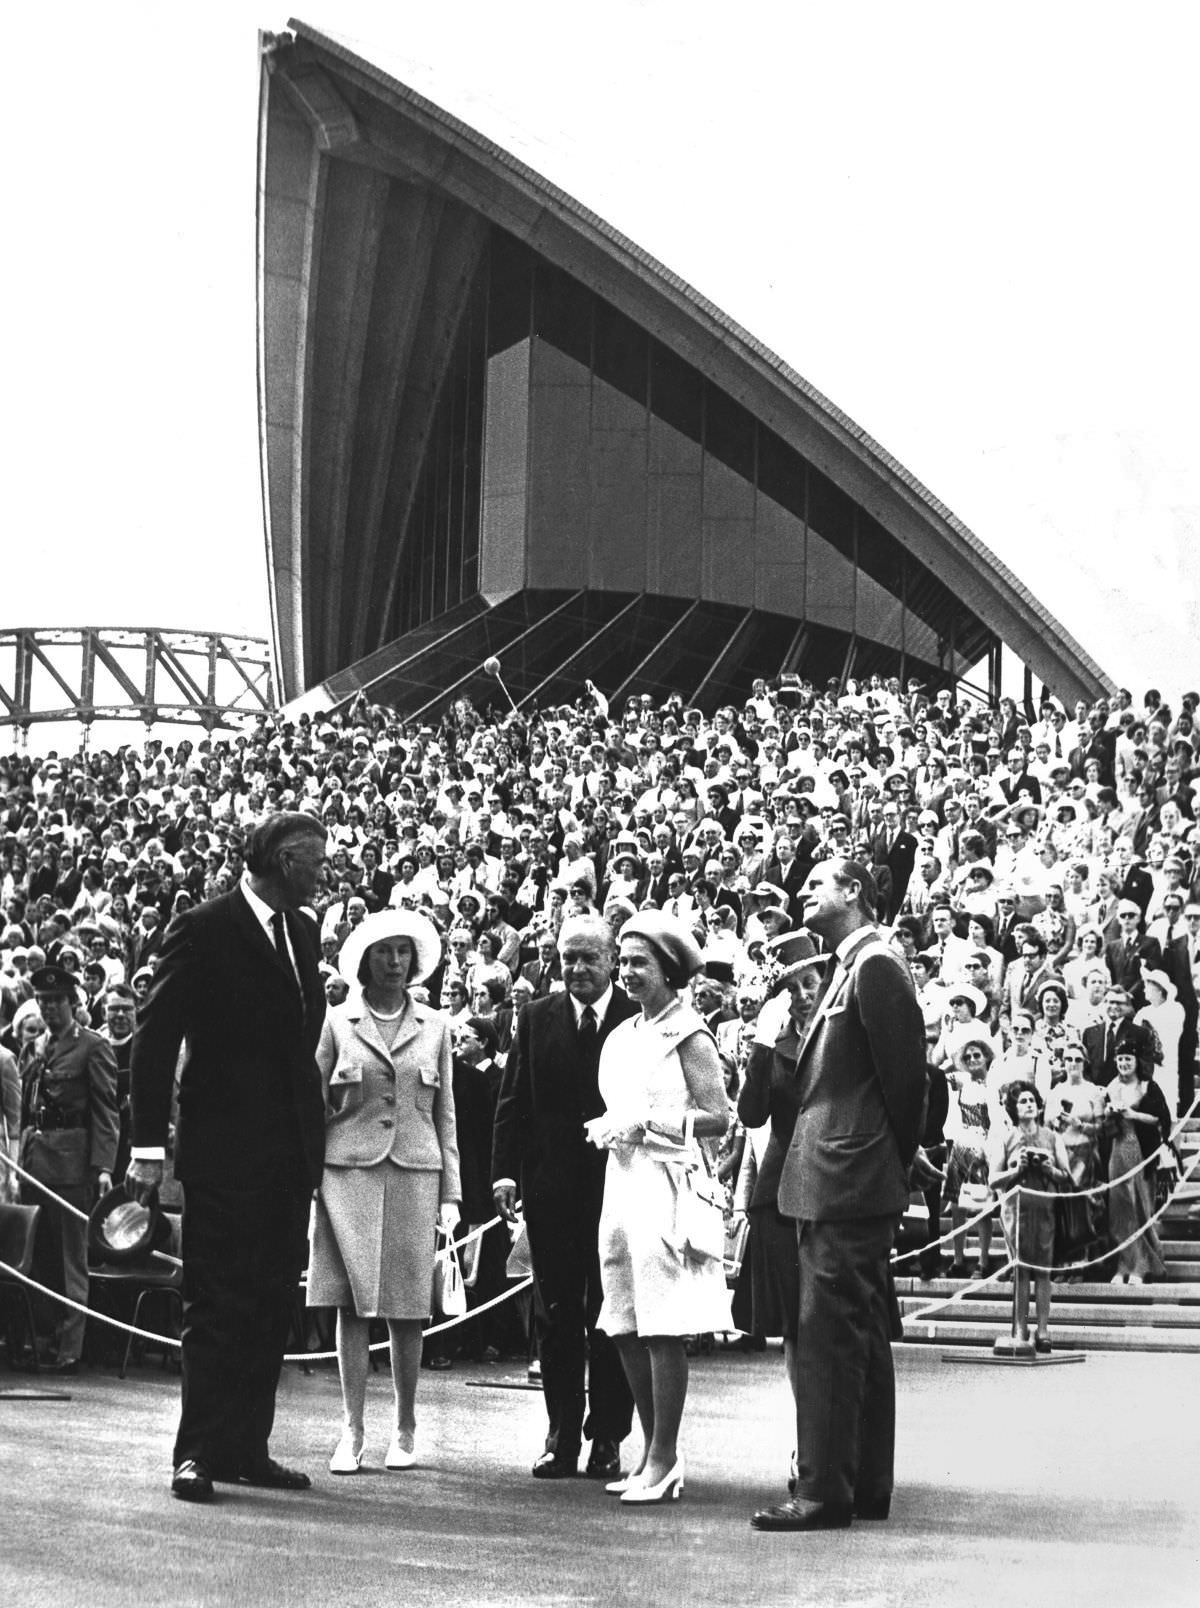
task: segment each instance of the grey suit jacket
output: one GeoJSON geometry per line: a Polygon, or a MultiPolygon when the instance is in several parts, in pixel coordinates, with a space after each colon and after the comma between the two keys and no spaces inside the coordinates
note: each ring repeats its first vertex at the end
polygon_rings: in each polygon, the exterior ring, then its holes
{"type": "Polygon", "coordinates": [[[402,1167],[442,1173],[442,1201],[458,1201],[461,1195],[452,1076],[451,1036],[446,1017],[431,1007],[412,1000],[389,1052],[358,989],[327,1015],[317,1054],[326,1100],[327,1121],[325,1155],[326,1167],[369,1167],[389,1158],[402,1167]]]}
{"type": "Polygon", "coordinates": [[[780,1181],[779,1209],[784,1215],[811,1221],[831,1221],[902,1214],[909,1196],[908,1169],[919,1142],[926,1086],[924,1022],[906,966],[871,928],[849,955],[847,967],[836,966],[828,992],[820,1002],[797,1059],[800,1107],[780,1181]]]}

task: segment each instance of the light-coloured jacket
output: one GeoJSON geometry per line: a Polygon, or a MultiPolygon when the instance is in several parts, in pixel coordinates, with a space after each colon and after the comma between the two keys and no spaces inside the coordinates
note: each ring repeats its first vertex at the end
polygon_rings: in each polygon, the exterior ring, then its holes
{"type": "Polygon", "coordinates": [[[341,1006],[328,1012],[317,1054],[326,1100],[326,1167],[372,1166],[388,1158],[402,1167],[442,1173],[441,1200],[458,1201],[462,1197],[452,1084],[451,1039],[446,1017],[426,1005],[411,1000],[390,1053],[358,989],[341,1006]]]}

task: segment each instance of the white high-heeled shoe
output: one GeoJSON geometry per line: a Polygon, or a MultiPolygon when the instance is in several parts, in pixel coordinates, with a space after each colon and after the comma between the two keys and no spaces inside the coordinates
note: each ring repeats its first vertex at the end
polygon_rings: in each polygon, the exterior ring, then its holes
{"type": "Polygon", "coordinates": [[[677,1500],[681,1497],[684,1487],[684,1461],[681,1455],[662,1480],[652,1485],[633,1481],[619,1497],[623,1504],[635,1505],[657,1504],[677,1500]]]}
{"type": "Polygon", "coordinates": [[[355,1474],[360,1470],[363,1454],[363,1446],[361,1440],[356,1451],[354,1433],[348,1428],[343,1430],[342,1436],[329,1460],[328,1466],[331,1473],[339,1475],[355,1474]]]}
{"type": "Polygon", "coordinates": [[[385,1467],[389,1470],[405,1470],[413,1468],[416,1463],[415,1446],[412,1450],[404,1448],[401,1444],[399,1430],[393,1430],[385,1458],[385,1467]]]}
{"type": "Polygon", "coordinates": [[[631,1472],[613,1481],[606,1483],[604,1487],[606,1494],[615,1495],[621,1495],[637,1480],[637,1475],[631,1472]]]}

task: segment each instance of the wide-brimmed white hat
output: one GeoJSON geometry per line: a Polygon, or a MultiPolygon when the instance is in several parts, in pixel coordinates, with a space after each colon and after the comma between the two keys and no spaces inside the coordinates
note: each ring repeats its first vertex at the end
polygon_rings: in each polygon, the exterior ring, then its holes
{"type": "Polygon", "coordinates": [[[981,1017],[987,1007],[987,1001],[983,993],[973,985],[962,983],[947,985],[945,990],[947,1004],[951,1004],[955,1001],[960,999],[965,1000],[972,1005],[976,1018],[981,1017]]]}
{"type": "Polygon", "coordinates": [[[353,987],[359,985],[358,972],[365,953],[372,944],[390,938],[407,938],[413,944],[414,960],[408,980],[409,985],[425,980],[436,968],[441,956],[441,942],[437,930],[429,919],[414,911],[403,909],[390,909],[366,916],[347,937],[338,957],[338,967],[343,978],[353,987]]]}
{"type": "Polygon", "coordinates": [[[1166,972],[1160,970],[1147,968],[1142,971],[1142,984],[1152,983],[1160,989],[1166,997],[1166,1002],[1175,1002],[1178,997],[1178,990],[1174,982],[1166,972]]]}

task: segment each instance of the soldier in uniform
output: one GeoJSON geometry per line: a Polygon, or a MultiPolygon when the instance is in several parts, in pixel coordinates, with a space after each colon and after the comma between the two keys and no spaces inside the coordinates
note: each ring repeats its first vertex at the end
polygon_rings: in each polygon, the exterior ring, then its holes
{"type": "Polygon", "coordinates": [[[101,1037],[111,1046],[115,1057],[119,1122],[119,1138],[113,1178],[123,1181],[130,1157],[130,1067],[136,1007],[136,998],[130,986],[121,982],[110,987],[104,999],[105,1024],[100,1030],[101,1037]]]}
{"type": "MultiPolygon", "coordinates": [[[[111,1188],[118,1136],[117,1076],[113,1045],[76,1021],[77,981],[62,965],[46,965],[33,972],[30,982],[47,1030],[23,1048],[19,1064],[22,1086],[20,1165],[48,1189],[85,1214],[111,1188]]],[[[87,1225],[28,1182],[22,1182],[24,1200],[41,1206],[34,1257],[34,1278],[86,1307],[88,1296],[86,1249],[87,1225]]],[[[56,1307],[57,1349],[49,1367],[70,1375],[78,1370],[86,1319],[84,1312],[56,1307]]]]}

